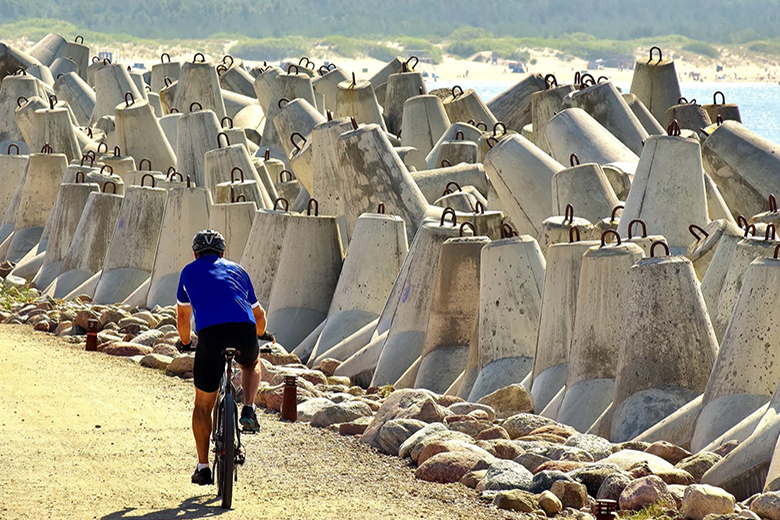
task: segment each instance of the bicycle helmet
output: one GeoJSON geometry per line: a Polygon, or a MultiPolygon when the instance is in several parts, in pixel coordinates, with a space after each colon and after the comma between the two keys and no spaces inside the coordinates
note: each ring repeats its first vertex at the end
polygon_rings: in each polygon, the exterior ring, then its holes
{"type": "Polygon", "coordinates": [[[199,255],[210,253],[216,254],[223,253],[226,248],[224,237],[217,231],[209,229],[198,232],[194,237],[192,245],[193,252],[199,255]]]}

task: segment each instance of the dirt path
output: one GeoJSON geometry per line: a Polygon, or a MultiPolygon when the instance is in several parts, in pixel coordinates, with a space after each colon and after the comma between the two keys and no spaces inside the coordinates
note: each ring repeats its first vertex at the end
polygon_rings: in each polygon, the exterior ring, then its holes
{"type": "Polygon", "coordinates": [[[306,519],[494,519],[515,517],[479,502],[474,492],[460,485],[443,486],[414,480],[413,469],[399,459],[378,454],[354,440],[304,425],[280,423],[276,415],[262,415],[262,434],[246,438],[248,463],[239,470],[233,511],[222,511],[213,496],[213,487],[198,488],[188,482],[195,463],[194,446],[190,431],[191,385],[119,358],[84,352],[82,348],[22,326],[0,325],[0,379],[3,395],[0,411],[0,468],[4,471],[0,488],[0,519],[125,519],[195,519],[199,518],[306,519]]]}

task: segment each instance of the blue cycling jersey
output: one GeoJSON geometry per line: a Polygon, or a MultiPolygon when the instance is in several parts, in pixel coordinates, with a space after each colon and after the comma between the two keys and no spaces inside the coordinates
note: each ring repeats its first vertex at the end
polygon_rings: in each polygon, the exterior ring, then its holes
{"type": "Polygon", "coordinates": [[[192,307],[195,319],[196,332],[209,326],[227,323],[255,323],[252,308],[259,306],[250,278],[246,272],[240,265],[215,255],[204,255],[187,265],[181,272],[177,293],[177,304],[192,307]]]}

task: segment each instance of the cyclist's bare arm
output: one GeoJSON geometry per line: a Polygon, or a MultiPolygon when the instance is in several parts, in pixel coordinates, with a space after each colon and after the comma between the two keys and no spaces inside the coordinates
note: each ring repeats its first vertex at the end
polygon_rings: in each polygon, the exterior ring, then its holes
{"type": "Polygon", "coordinates": [[[252,308],[256,323],[256,330],[258,337],[264,335],[266,331],[266,314],[264,310],[260,304],[252,308]]]}
{"type": "Polygon", "coordinates": [[[191,321],[192,307],[190,306],[177,304],[177,328],[179,335],[182,344],[187,345],[191,343],[191,321]]]}

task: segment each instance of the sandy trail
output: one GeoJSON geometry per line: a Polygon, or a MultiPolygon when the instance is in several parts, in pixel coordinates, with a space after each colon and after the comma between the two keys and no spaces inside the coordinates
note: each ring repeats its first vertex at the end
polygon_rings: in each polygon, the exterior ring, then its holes
{"type": "Polygon", "coordinates": [[[479,502],[474,492],[460,485],[443,486],[414,480],[413,469],[399,459],[378,454],[355,440],[302,424],[283,424],[274,414],[261,415],[263,430],[259,435],[245,437],[248,463],[240,469],[232,511],[221,510],[211,487],[196,487],[188,482],[195,462],[190,426],[191,385],[122,359],[83,351],[81,346],[19,326],[0,325],[0,378],[4,396],[0,410],[0,468],[5,472],[0,490],[0,519],[195,519],[208,517],[267,519],[440,519],[461,518],[480,519],[517,518],[479,502]]]}

